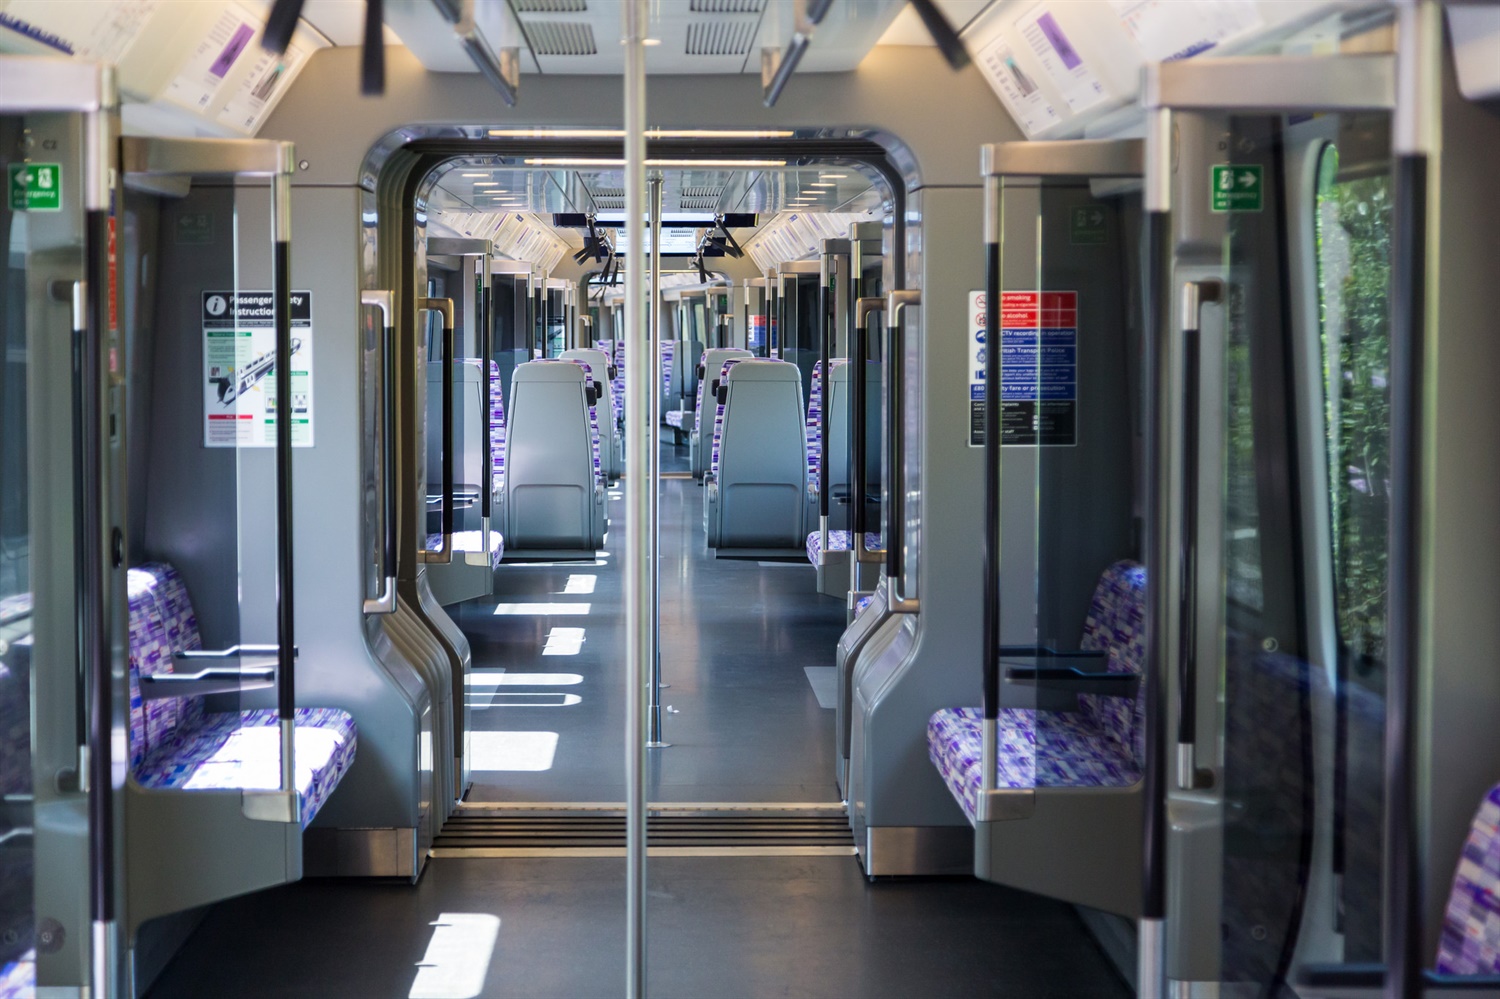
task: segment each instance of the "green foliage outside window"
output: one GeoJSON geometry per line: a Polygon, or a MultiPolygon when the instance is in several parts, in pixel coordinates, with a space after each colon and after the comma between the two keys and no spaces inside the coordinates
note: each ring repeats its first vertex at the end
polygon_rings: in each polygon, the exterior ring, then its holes
{"type": "Polygon", "coordinates": [[[1389,491],[1389,309],[1391,205],[1388,174],[1341,180],[1337,150],[1330,146],[1320,161],[1317,212],[1318,261],[1327,417],[1335,596],[1340,640],[1355,662],[1368,666],[1384,660],[1386,634],[1387,526],[1389,491]]]}

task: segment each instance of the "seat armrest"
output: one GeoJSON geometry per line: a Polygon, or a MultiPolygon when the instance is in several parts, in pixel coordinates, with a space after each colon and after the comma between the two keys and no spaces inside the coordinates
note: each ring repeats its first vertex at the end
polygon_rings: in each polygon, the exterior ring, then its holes
{"type": "Polygon", "coordinates": [[[1138,673],[1108,672],[1106,653],[1099,651],[1059,652],[1044,646],[1007,646],[1001,648],[1001,662],[1006,682],[1025,685],[1034,685],[1045,690],[1066,694],[1087,694],[1124,697],[1134,697],[1138,689],[1140,677],[1138,673]]]}
{"type": "Polygon", "coordinates": [[[141,696],[144,701],[203,696],[271,688],[275,682],[277,669],[273,666],[214,666],[191,673],[162,673],[139,676],[141,696]]]}
{"type": "MultiPolygon", "coordinates": [[[[1384,993],[1386,966],[1382,964],[1353,963],[1349,964],[1308,964],[1298,969],[1297,989],[1306,996],[1328,999],[1379,999],[1384,993]]],[[[1422,974],[1422,996],[1449,995],[1500,996],[1500,975],[1476,975],[1472,976],[1443,974],[1428,970],[1422,974]]]]}

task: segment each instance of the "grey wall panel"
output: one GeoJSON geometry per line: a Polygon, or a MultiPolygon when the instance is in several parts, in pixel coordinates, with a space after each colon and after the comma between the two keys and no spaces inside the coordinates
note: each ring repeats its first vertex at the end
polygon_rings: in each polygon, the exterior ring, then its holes
{"type": "MultiPolygon", "coordinates": [[[[874,49],[855,72],[818,74],[796,79],[775,109],[764,109],[758,76],[652,76],[648,90],[648,119],[654,127],[873,127],[897,137],[915,156],[923,185],[977,185],[979,143],[1020,139],[1020,133],[974,67],[953,74],[933,48],[889,46],[874,49]]],[[[601,101],[599,76],[526,76],[517,108],[502,109],[492,88],[477,74],[429,74],[406,49],[388,48],[386,95],[378,99],[357,98],[359,55],[357,47],[323,49],[312,57],[259,135],[296,141],[298,157],[309,165],[295,180],[303,184],[354,184],[366,152],[393,129],[410,123],[438,121],[547,126],[619,127],[619,106],[601,101]],[[358,114],[349,114],[350,102],[358,99],[358,114]]]]}
{"type": "MultiPolygon", "coordinates": [[[[145,464],[143,548],[130,553],[133,563],[162,558],[178,567],[189,589],[205,648],[224,648],[241,641],[274,642],[275,632],[242,632],[240,613],[240,476],[270,472],[269,453],[203,447],[202,290],[236,288],[234,233],[235,199],[232,187],[198,185],[183,199],[160,199],[160,231],[171,234],[184,214],[206,214],[215,237],[211,243],[178,245],[170,236],[158,240],[155,323],[149,331],[149,394],[134,401],[149,406],[149,419],[132,424],[131,461],[145,464]]],[[[256,288],[254,272],[242,267],[238,287],[256,288]]],[[[259,501],[273,519],[275,507],[269,493],[259,501]]],[[[274,533],[267,535],[267,548],[274,553],[274,533]]],[[[267,260],[260,273],[270,272],[267,260]]]]}
{"type": "Polygon", "coordinates": [[[1496,407],[1494,373],[1500,366],[1500,319],[1495,308],[1496,232],[1500,230],[1500,199],[1494,195],[1494,164],[1500,161],[1500,116],[1460,98],[1451,66],[1445,67],[1442,118],[1444,149],[1433,165],[1433,181],[1441,199],[1435,207],[1436,243],[1429,255],[1429,319],[1436,319],[1436,331],[1429,330],[1423,500],[1423,669],[1429,673],[1420,710],[1426,787],[1418,790],[1428,824],[1419,837],[1427,852],[1426,954],[1435,954],[1445,900],[1470,820],[1485,790],[1500,780],[1500,671],[1492,651],[1500,647],[1500,518],[1496,516],[1496,497],[1500,497],[1500,408],[1496,407]]]}

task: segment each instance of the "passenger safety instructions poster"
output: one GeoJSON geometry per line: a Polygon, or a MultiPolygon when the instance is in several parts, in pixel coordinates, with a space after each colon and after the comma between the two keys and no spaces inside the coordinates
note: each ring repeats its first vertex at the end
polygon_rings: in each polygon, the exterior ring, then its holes
{"type": "MultiPolygon", "coordinates": [[[[274,447],[276,442],[275,341],[273,294],[269,291],[203,291],[202,298],[204,385],[204,443],[206,447],[274,447]]],[[[291,335],[292,441],[295,447],[313,446],[313,335],[310,291],[293,291],[290,296],[291,335]]]]}
{"type": "MultiPolygon", "coordinates": [[[[1003,293],[1000,305],[1001,359],[1001,416],[1003,445],[1073,446],[1077,445],[1077,331],[1078,297],[1077,291],[1018,291],[1003,293]]],[[[970,394],[969,446],[982,447],[985,439],[986,369],[989,347],[986,332],[989,302],[984,291],[969,292],[968,382],[970,394]]]]}

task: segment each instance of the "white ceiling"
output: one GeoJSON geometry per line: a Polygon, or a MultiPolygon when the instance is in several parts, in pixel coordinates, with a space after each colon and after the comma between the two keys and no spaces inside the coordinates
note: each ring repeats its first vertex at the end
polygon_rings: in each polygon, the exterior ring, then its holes
{"type": "MultiPolygon", "coordinates": [[[[648,28],[647,71],[654,74],[760,73],[761,49],[785,47],[794,32],[794,0],[653,0],[648,28]]],[[[616,75],[624,70],[620,0],[476,0],[476,18],[492,48],[520,46],[523,72],[616,75]]],[[[835,0],[821,25],[817,27],[798,72],[832,72],[853,69],[877,43],[906,0],[835,0]]],[[[386,0],[386,22],[430,71],[471,73],[473,66],[430,0],[386,0]]],[[[359,0],[323,0],[334,3],[359,0]]]]}
{"type": "MultiPolygon", "coordinates": [[[[794,209],[812,212],[860,212],[880,207],[883,196],[867,177],[852,168],[833,166],[796,169],[753,168],[749,169],[691,168],[663,170],[663,212],[703,215],[721,213],[755,213],[767,217],[778,211],[794,209]]],[[[428,212],[520,211],[543,215],[562,212],[602,213],[623,211],[623,168],[536,169],[456,165],[444,174],[429,199],[428,212]]]]}

